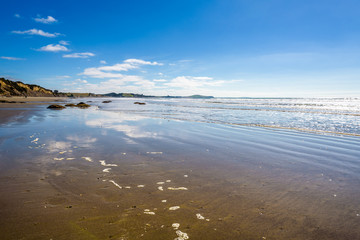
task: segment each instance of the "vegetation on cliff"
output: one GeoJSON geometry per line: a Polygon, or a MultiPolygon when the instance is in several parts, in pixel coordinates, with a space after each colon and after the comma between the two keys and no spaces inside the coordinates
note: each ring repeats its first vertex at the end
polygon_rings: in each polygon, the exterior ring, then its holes
{"type": "Polygon", "coordinates": [[[46,89],[37,85],[28,84],[24,84],[24,83],[19,81],[15,82],[4,78],[0,78],[0,96],[9,96],[40,97],[49,97],[58,96],[52,90],[46,89]]]}

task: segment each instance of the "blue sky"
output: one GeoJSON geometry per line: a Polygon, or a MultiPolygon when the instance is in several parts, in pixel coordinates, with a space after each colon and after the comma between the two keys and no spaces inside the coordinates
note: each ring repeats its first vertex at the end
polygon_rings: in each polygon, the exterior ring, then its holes
{"type": "Polygon", "coordinates": [[[131,92],[155,95],[183,95],[200,94],[227,97],[358,97],[360,93],[360,40],[360,19],[358,15],[360,1],[350,0],[337,1],[331,0],[294,1],[290,0],[190,0],[153,1],[145,0],[122,1],[17,1],[3,1],[0,28],[0,76],[63,91],[104,93],[111,92],[131,92]]]}

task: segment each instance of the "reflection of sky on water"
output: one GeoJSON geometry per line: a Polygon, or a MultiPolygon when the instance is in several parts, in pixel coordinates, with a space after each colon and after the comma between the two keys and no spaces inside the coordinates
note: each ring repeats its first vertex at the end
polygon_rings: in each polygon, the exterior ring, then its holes
{"type": "Polygon", "coordinates": [[[96,114],[92,119],[84,121],[86,125],[92,127],[102,128],[115,130],[124,133],[127,137],[134,138],[159,138],[158,133],[153,131],[147,131],[141,128],[141,124],[138,123],[149,119],[148,117],[135,115],[131,114],[118,113],[114,112],[108,112],[102,111],[101,114],[96,114]]]}
{"type": "Polygon", "coordinates": [[[53,153],[63,151],[68,149],[71,148],[72,145],[71,142],[59,141],[58,141],[51,140],[46,143],[47,149],[50,153],[53,153]]]}

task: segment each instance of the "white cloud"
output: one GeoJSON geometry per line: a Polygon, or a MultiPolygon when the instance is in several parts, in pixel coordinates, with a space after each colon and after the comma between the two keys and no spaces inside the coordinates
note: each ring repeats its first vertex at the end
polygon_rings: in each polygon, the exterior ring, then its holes
{"type": "Polygon", "coordinates": [[[100,63],[102,64],[106,64],[108,63],[104,60],[101,60],[100,63]]]}
{"type": "Polygon", "coordinates": [[[65,75],[60,75],[55,77],[58,79],[66,79],[71,78],[71,76],[65,75]]]}
{"type": "Polygon", "coordinates": [[[59,21],[57,20],[53,17],[51,16],[46,17],[48,18],[34,18],[35,21],[38,22],[46,24],[50,24],[59,21]]]}
{"type": "Polygon", "coordinates": [[[138,68],[138,65],[131,64],[125,63],[120,63],[122,64],[117,64],[110,66],[105,66],[96,68],[101,71],[127,71],[133,69],[138,68]]]}
{"type": "Polygon", "coordinates": [[[218,86],[222,85],[225,81],[222,80],[214,81],[213,78],[207,77],[202,77],[184,76],[180,76],[173,79],[169,82],[168,83],[164,83],[164,85],[171,87],[182,88],[195,88],[207,86],[218,86]]]}
{"type": "Polygon", "coordinates": [[[14,14],[14,17],[19,18],[21,18],[20,14],[14,14]]]}
{"type": "Polygon", "coordinates": [[[86,68],[83,73],[79,74],[94,78],[122,78],[123,76],[122,74],[114,73],[111,72],[117,72],[126,71],[139,68],[143,65],[150,65],[154,66],[157,65],[161,67],[162,63],[146,61],[139,59],[128,59],[124,61],[122,62],[124,63],[120,63],[110,66],[103,66],[95,68],[86,68]]]}
{"type": "Polygon", "coordinates": [[[2,59],[11,60],[15,60],[13,61],[20,60],[27,60],[24,58],[19,58],[13,57],[1,56],[0,58],[2,59]]]}
{"type": "Polygon", "coordinates": [[[128,63],[136,65],[158,65],[162,66],[164,64],[160,63],[156,62],[156,61],[154,62],[146,61],[139,59],[128,59],[123,62],[128,63]]]}
{"type": "Polygon", "coordinates": [[[77,79],[76,78],[75,83],[89,83],[85,80],[81,79],[77,79]]]}
{"type": "Polygon", "coordinates": [[[59,44],[53,45],[54,44],[51,44],[44,46],[37,50],[39,51],[56,52],[65,51],[69,51],[69,49],[68,48],[64,46],[59,44]]]}
{"type": "Polygon", "coordinates": [[[82,53],[75,53],[63,55],[64,58],[88,58],[94,56],[95,56],[95,54],[88,52],[84,52],[82,53]]]}
{"type": "Polygon", "coordinates": [[[66,41],[62,40],[58,42],[60,43],[58,44],[65,45],[70,45],[69,41],[66,41]]]}
{"type": "Polygon", "coordinates": [[[31,30],[21,31],[13,31],[11,32],[16,34],[33,35],[37,35],[47,37],[56,37],[60,35],[60,33],[52,33],[44,32],[43,30],[35,29],[29,29],[31,30]]]}
{"type": "Polygon", "coordinates": [[[118,73],[114,73],[104,72],[97,68],[86,68],[83,73],[79,74],[81,75],[84,75],[93,78],[119,78],[123,77],[123,75],[118,73]]]}
{"type": "Polygon", "coordinates": [[[153,79],[154,82],[167,82],[167,80],[165,79],[153,79]]]}

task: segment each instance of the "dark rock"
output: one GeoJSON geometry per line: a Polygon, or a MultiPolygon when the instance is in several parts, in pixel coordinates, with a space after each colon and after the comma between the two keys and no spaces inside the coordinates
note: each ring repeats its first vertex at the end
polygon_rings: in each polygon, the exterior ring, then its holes
{"type": "Polygon", "coordinates": [[[66,108],[64,106],[60,105],[51,105],[46,108],[50,109],[59,110],[66,108]]]}
{"type": "Polygon", "coordinates": [[[107,101],[103,101],[102,103],[108,103],[113,102],[109,100],[105,100],[107,101]]]}
{"type": "Polygon", "coordinates": [[[81,108],[88,108],[91,106],[83,102],[81,102],[77,104],[76,107],[81,108]]]}
{"type": "Polygon", "coordinates": [[[146,103],[140,102],[134,102],[134,104],[142,105],[146,105],[146,103]]]}
{"type": "Polygon", "coordinates": [[[67,107],[76,107],[76,105],[72,103],[64,105],[67,107]]]}

